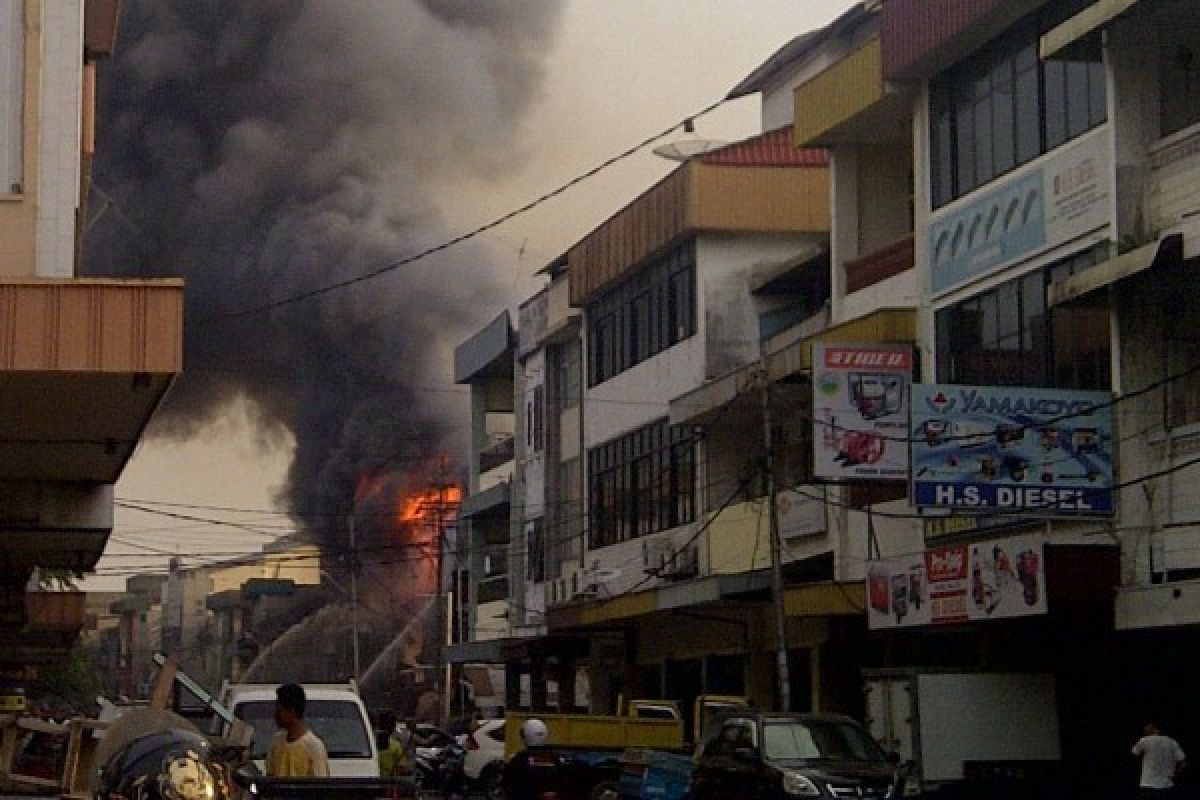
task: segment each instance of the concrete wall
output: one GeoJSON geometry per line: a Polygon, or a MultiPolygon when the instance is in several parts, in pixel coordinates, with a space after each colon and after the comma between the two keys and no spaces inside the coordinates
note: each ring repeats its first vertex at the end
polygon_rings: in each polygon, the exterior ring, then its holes
{"type": "Polygon", "coordinates": [[[41,100],[38,111],[37,231],[36,244],[37,260],[35,274],[45,277],[70,277],[74,275],[77,212],[80,188],[82,97],[83,0],[42,0],[41,69],[41,100]]]}

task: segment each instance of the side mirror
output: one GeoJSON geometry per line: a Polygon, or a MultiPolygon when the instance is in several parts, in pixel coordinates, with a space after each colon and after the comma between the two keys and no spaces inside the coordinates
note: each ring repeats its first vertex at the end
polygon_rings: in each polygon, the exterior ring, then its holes
{"type": "Polygon", "coordinates": [[[733,758],[738,761],[743,762],[756,763],[760,761],[760,757],[758,749],[754,747],[737,747],[733,753],[733,758]]]}
{"type": "Polygon", "coordinates": [[[257,794],[256,789],[256,781],[261,777],[261,773],[252,763],[238,768],[233,774],[233,781],[237,786],[253,795],[257,794]]]}

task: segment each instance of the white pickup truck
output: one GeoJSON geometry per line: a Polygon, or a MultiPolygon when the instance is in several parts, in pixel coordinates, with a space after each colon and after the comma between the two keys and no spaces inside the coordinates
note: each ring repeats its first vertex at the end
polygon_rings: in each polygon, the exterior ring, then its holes
{"type": "MultiPolygon", "coordinates": [[[[304,684],[306,699],[305,722],[327,747],[331,777],[375,778],[380,776],[376,747],[367,712],[354,682],[340,684],[304,684]]],[[[226,708],[253,728],[252,758],[259,769],[263,770],[267,749],[277,728],[274,717],[276,684],[226,684],[222,686],[217,699],[226,708]]]]}

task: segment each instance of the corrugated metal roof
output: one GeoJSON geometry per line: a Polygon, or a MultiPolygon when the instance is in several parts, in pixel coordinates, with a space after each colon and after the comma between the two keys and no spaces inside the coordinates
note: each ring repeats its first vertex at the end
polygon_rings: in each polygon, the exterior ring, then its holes
{"type": "Polygon", "coordinates": [[[740,166],[752,167],[757,166],[769,167],[792,166],[823,167],[829,165],[829,152],[823,149],[794,147],[793,126],[787,126],[717,149],[696,158],[701,163],[711,165],[740,166]]]}

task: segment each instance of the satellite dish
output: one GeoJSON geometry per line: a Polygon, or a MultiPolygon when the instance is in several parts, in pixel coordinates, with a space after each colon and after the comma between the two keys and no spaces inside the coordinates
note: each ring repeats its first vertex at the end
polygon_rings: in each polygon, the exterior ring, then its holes
{"type": "Polygon", "coordinates": [[[655,147],[652,153],[669,160],[682,162],[725,146],[727,142],[718,140],[698,139],[685,139],[655,147]]]}

